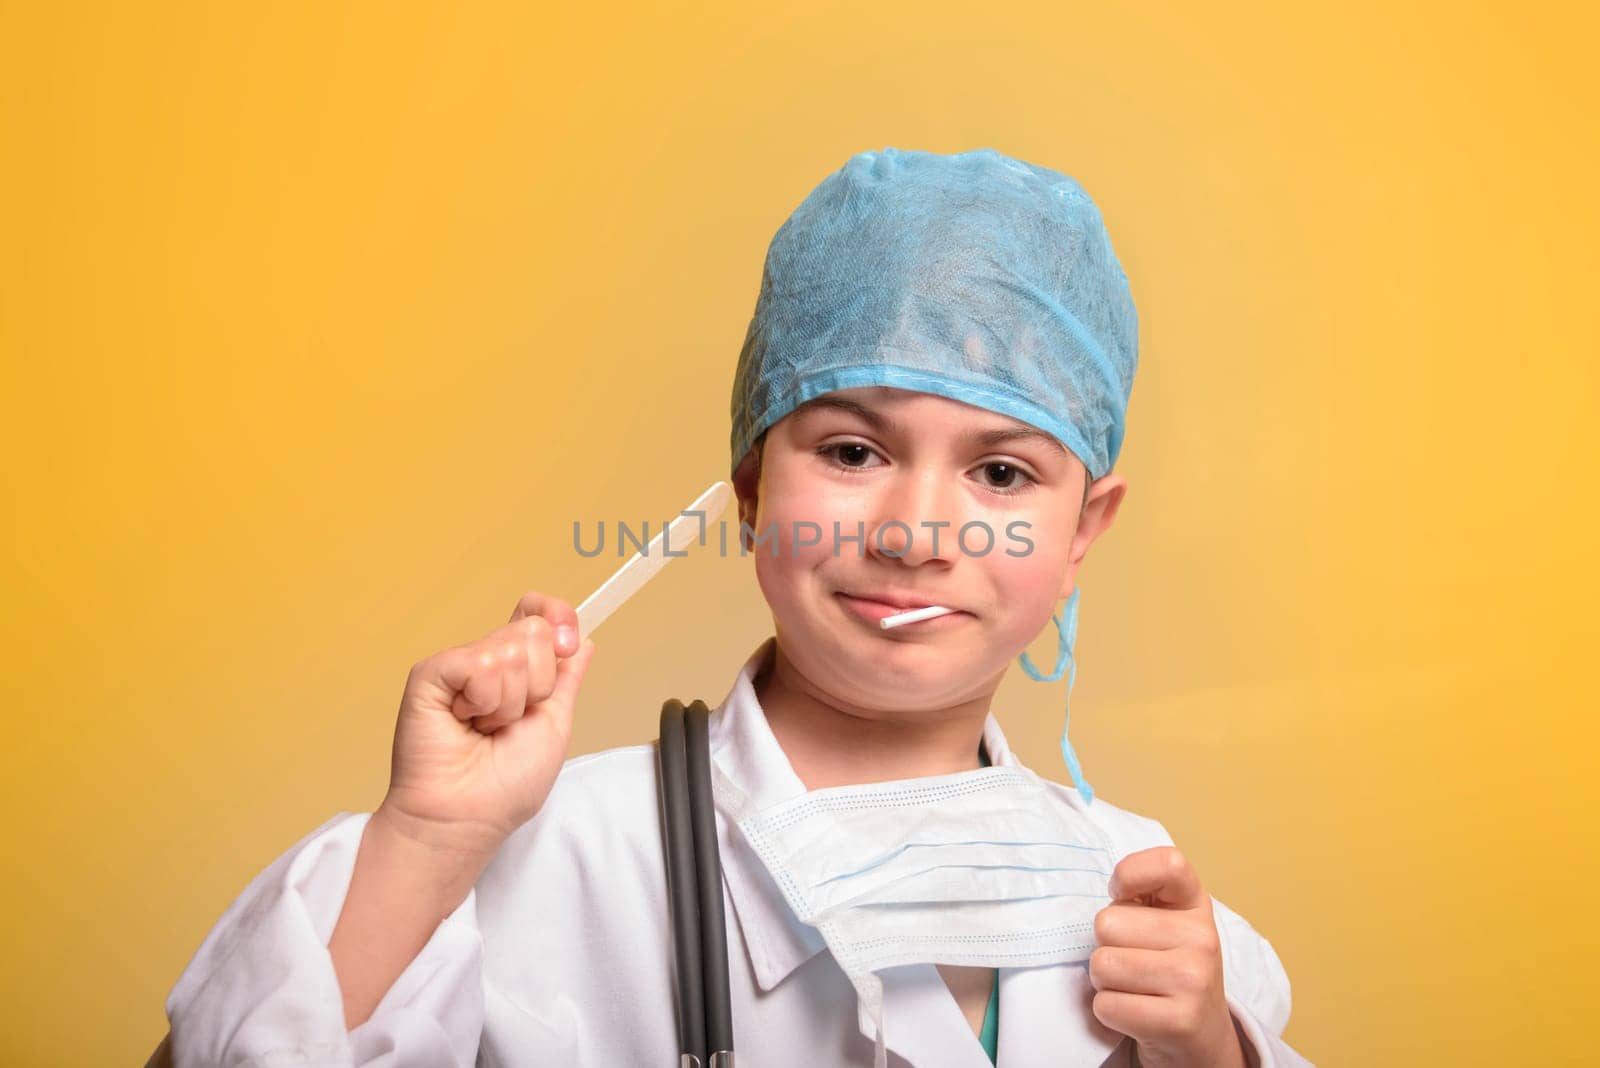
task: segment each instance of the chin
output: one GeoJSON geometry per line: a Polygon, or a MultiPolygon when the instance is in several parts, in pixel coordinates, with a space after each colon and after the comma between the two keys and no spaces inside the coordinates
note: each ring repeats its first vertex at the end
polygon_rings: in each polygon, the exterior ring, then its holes
{"type": "Polygon", "coordinates": [[[872,641],[869,637],[856,644],[815,646],[818,670],[834,677],[813,680],[836,696],[866,707],[888,709],[928,707],[950,703],[951,684],[961,671],[952,663],[949,650],[932,644],[916,642],[872,641]]]}

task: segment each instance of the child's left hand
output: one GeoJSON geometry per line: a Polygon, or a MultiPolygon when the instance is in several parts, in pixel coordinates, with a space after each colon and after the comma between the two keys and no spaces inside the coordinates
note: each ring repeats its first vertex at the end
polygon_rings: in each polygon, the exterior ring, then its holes
{"type": "Polygon", "coordinates": [[[1246,1061],[1224,994],[1221,950],[1209,896],[1191,865],[1176,848],[1164,845],[1129,854],[1116,865],[1109,884],[1113,903],[1099,911],[1094,922],[1098,946],[1090,957],[1089,975],[1096,992],[1092,1004],[1094,1015],[1107,1027],[1133,1037],[1137,1044],[1138,1063],[1149,1068],[1245,1068],[1246,1061]]]}

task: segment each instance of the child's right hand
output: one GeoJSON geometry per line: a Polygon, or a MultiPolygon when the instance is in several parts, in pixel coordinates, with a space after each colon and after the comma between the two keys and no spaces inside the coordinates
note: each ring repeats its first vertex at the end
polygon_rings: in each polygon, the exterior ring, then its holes
{"type": "Polygon", "coordinates": [[[576,611],[563,600],[531,591],[522,596],[508,623],[474,642],[446,649],[417,663],[408,676],[395,732],[389,791],[375,816],[396,824],[407,835],[448,851],[487,858],[542,806],[566,757],[576,696],[594,651],[593,641],[579,638],[576,611]]]}

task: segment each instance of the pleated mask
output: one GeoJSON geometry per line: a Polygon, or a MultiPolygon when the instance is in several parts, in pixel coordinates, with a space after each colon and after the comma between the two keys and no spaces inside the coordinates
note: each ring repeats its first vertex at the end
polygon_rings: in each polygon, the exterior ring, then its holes
{"type": "Polygon", "coordinates": [[[919,963],[996,967],[1034,966],[1087,960],[1095,946],[1094,917],[1110,901],[1108,886],[1114,856],[1110,840],[1081,810],[1026,768],[996,767],[941,776],[814,790],[759,810],[719,769],[712,772],[717,803],[753,848],[798,919],[816,929],[851,982],[875,1031],[875,1068],[886,1066],[882,968],[919,963]]]}

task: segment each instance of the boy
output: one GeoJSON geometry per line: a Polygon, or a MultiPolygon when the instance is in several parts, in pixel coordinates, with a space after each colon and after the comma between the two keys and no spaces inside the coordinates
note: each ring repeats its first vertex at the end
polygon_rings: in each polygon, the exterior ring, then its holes
{"type": "MultiPolygon", "coordinates": [[[[1089,547],[1112,523],[1127,486],[1113,466],[1137,354],[1133,304],[1093,203],[1069,177],[986,150],[947,156],[890,150],[859,154],[812,192],[775,236],[733,389],[733,481],[776,633],[752,653],[710,723],[737,1049],[754,1066],[1303,1065],[1280,1037],[1289,1009],[1288,981],[1268,942],[1208,894],[1160,824],[1096,800],[1063,733],[1075,793],[1021,769],[989,708],[1005,669],[1068,597],[1056,665],[1046,682],[1067,670],[1076,623],[1076,573],[1089,547]],[[882,617],[924,604],[952,611],[887,631],[882,617]]],[[[644,1065],[669,1061],[678,1047],[653,745],[617,749],[564,762],[577,695],[595,650],[568,603],[529,592],[504,628],[416,664],[408,678],[395,737],[390,790],[375,813],[337,816],[259,875],[213,929],[167,1000],[176,1064],[481,1065],[644,1065]]]]}

